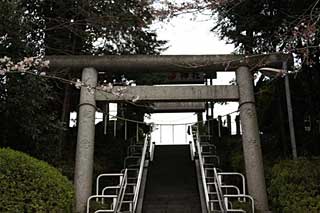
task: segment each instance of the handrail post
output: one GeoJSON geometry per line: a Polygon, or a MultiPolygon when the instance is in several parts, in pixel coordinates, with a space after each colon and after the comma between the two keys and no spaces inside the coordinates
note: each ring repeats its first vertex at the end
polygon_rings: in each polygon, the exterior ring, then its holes
{"type": "Polygon", "coordinates": [[[128,171],[126,168],[122,179],[122,180],[120,184],[120,187],[116,203],[114,209],[115,213],[116,212],[121,209],[122,199],[123,199],[127,184],[127,171],[128,171]]]}
{"type": "MultiPolygon", "coordinates": [[[[114,177],[119,176],[120,182],[119,180],[119,184],[120,186],[123,176],[123,174],[121,173],[108,173],[106,174],[102,174],[98,175],[97,179],[96,180],[96,195],[99,195],[99,191],[100,179],[103,177],[114,177]]],[[[98,198],[96,198],[96,201],[98,201],[98,198]]]]}
{"type": "Polygon", "coordinates": [[[139,125],[137,122],[136,127],[136,141],[138,144],[139,140],[139,125]]]}
{"type": "Polygon", "coordinates": [[[153,141],[150,145],[150,160],[152,163],[154,156],[155,142],[154,143],[153,141]]]}
{"type": "Polygon", "coordinates": [[[174,144],[174,124],[172,124],[172,144],[174,144]]]}
{"type": "Polygon", "coordinates": [[[207,184],[206,182],[204,169],[202,156],[201,151],[200,143],[199,132],[199,128],[197,128],[197,133],[196,138],[197,136],[196,143],[198,154],[200,166],[201,175],[202,179],[202,183],[204,191],[206,203],[206,207],[208,212],[210,211],[209,201],[209,197],[208,193],[207,184]]]}
{"type": "Polygon", "coordinates": [[[127,120],[125,120],[124,123],[124,131],[125,129],[124,134],[124,140],[127,140],[127,134],[128,136],[127,131],[127,120]]]}
{"type": "Polygon", "coordinates": [[[194,161],[194,153],[193,144],[191,140],[189,143],[190,148],[190,152],[191,160],[194,161]]]}
{"type": "Polygon", "coordinates": [[[217,195],[218,197],[220,207],[223,212],[227,212],[225,211],[227,210],[225,205],[223,201],[223,194],[221,190],[221,181],[219,179],[216,168],[214,168],[214,177],[216,184],[217,195]]]}
{"type": "Polygon", "coordinates": [[[134,194],[132,211],[135,212],[136,210],[138,198],[140,190],[141,181],[143,173],[145,161],[146,151],[147,153],[147,148],[149,144],[150,141],[148,136],[146,136],[145,139],[140,163],[139,172],[138,176],[137,181],[136,189],[134,194]]]}

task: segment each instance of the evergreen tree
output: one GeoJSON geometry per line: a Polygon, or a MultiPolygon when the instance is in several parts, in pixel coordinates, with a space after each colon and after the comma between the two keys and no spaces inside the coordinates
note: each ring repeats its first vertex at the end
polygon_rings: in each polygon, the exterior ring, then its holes
{"type": "MultiPolygon", "coordinates": [[[[152,14],[151,1],[139,0],[108,1],[98,0],[89,1],[83,0],[15,0],[13,1],[0,1],[0,56],[9,56],[17,60],[29,56],[34,56],[58,54],[73,55],[83,54],[92,55],[115,54],[158,54],[163,43],[162,41],[158,41],[155,32],[150,30],[149,26],[154,18],[152,14]]],[[[20,148],[29,152],[45,153],[43,149],[50,141],[55,145],[60,141],[51,135],[59,136],[58,132],[68,125],[61,126],[61,120],[67,122],[69,111],[76,108],[78,92],[69,86],[52,80],[46,80],[30,76],[19,76],[12,74],[1,76],[0,89],[0,95],[1,139],[1,146],[15,146],[20,143],[20,148]],[[38,149],[31,148],[38,147],[38,149]]],[[[49,71],[54,75],[64,78],[78,78],[80,74],[73,74],[61,70],[49,71]]],[[[115,76],[107,76],[111,81],[115,76]]],[[[55,147],[50,153],[56,153],[55,147]]],[[[44,154],[43,158],[52,158],[44,154]]]]}
{"type": "MultiPolygon", "coordinates": [[[[299,72],[294,75],[290,75],[291,87],[291,92],[293,103],[294,117],[299,153],[319,154],[318,144],[320,112],[317,107],[320,103],[320,89],[318,83],[320,79],[319,70],[319,43],[319,27],[320,7],[319,2],[310,0],[304,1],[292,0],[288,1],[282,0],[278,1],[274,0],[244,0],[242,1],[224,1],[213,9],[214,13],[217,13],[217,22],[211,31],[219,33],[220,37],[225,39],[229,42],[235,44],[239,53],[255,54],[277,52],[285,52],[294,53],[299,68],[299,72]],[[312,126],[310,131],[304,126],[312,126]]],[[[287,114],[283,83],[279,83],[280,79],[275,80],[262,76],[261,80],[256,89],[259,94],[257,96],[260,127],[265,134],[270,133],[269,138],[282,138],[284,144],[289,144],[288,137],[287,122],[285,122],[287,114]],[[277,116],[271,117],[270,114],[276,111],[280,112],[284,119],[280,119],[277,116]],[[278,129],[273,127],[278,125],[278,129]]]]}

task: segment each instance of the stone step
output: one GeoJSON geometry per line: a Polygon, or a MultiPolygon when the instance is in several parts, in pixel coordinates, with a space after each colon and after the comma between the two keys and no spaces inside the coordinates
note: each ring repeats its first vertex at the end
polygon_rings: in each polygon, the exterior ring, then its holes
{"type": "Polygon", "coordinates": [[[194,162],[190,159],[190,150],[189,145],[172,145],[168,146],[155,146],[154,160],[149,168],[143,204],[143,213],[201,213],[201,209],[200,198],[198,190],[197,180],[194,162]]]}

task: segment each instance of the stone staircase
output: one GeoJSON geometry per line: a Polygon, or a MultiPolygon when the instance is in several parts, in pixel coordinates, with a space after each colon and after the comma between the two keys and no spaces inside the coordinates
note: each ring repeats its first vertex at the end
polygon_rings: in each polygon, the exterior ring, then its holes
{"type": "Polygon", "coordinates": [[[149,168],[145,194],[144,195],[143,207],[142,212],[145,213],[201,213],[200,195],[199,195],[195,165],[191,160],[190,155],[190,149],[189,145],[161,145],[155,147],[154,160],[149,168]]]}

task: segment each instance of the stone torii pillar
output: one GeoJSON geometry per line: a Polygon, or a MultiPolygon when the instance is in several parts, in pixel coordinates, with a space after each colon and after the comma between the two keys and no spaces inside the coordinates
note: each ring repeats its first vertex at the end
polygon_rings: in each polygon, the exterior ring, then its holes
{"type": "MultiPolygon", "coordinates": [[[[75,171],[74,179],[75,193],[75,211],[78,213],[84,213],[86,208],[86,202],[92,191],[92,178],[93,168],[94,148],[95,126],[95,114],[96,110],[95,89],[90,90],[85,86],[81,88],[80,96],[79,113],[78,117],[79,121],[78,123],[77,146],[76,150],[75,171]]],[[[84,68],[82,72],[82,82],[86,85],[94,88],[97,84],[97,71],[93,68],[84,68]]]]}
{"type": "Polygon", "coordinates": [[[240,66],[236,72],[236,77],[239,90],[239,99],[240,117],[242,129],[242,134],[243,148],[248,189],[250,195],[254,198],[256,209],[262,212],[269,212],[267,197],[265,181],[263,163],[258,124],[256,112],[254,95],[252,74],[247,66],[240,66]]]}

